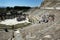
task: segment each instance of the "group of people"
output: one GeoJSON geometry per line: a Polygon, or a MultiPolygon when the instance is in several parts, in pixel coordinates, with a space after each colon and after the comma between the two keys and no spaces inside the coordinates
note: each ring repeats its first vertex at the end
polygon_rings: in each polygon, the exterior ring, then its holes
{"type": "Polygon", "coordinates": [[[43,22],[46,23],[50,21],[54,21],[55,17],[55,15],[54,14],[50,14],[48,15],[44,15],[40,18],[42,18],[39,22],[39,23],[43,22]]]}

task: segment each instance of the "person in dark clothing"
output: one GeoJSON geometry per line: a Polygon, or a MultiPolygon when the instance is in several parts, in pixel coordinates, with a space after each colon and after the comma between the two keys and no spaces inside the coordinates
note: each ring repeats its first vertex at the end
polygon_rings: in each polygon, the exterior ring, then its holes
{"type": "Polygon", "coordinates": [[[40,20],[39,23],[41,23],[40,20]]]}
{"type": "Polygon", "coordinates": [[[8,29],[7,28],[3,29],[6,31],[4,32],[8,32],[8,29]]]}

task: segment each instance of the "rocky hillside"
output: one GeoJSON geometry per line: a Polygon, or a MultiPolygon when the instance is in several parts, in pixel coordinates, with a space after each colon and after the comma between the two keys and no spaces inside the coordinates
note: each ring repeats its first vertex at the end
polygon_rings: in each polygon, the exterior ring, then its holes
{"type": "MultiPolygon", "coordinates": [[[[51,8],[47,9],[43,9],[39,7],[38,8],[34,8],[30,9],[26,12],[22,12],[29,15],[27,16],[29,19],[29,21],[33,24],[28,26],[27,26],[17,30],[19,30],[19,31],[21,32],[14,35],[16,37],[13,39],[20,40],[21,37],[23,40],[60,40],[60,10],[54,9],[49,9],[51,8]],[[20,35],[22,36],[19,36],[20,35]]],[[[45,0],[46,4],[47,2],[48,4],[45,5],[45,2],[44,5],[40,6],[43,7],[45,6],[46,8],[46,5],[49,7],[50,5],[50,2],[54,4],[50,6],[52,7],[53,7],[53,5],[55,5],[53,2],[59,3],[55,1],[57,0],[51,2],[51,1],[46,2],[46,0],[45,0]]],[[[57,5],[57,4],[56,3],[56,5],[57,5]]],[[[55,7],[54,6],[54,8],[55,8],[55,7]]],[[[10,36],[10,38],[11,38],[11,37],[10,36]]]]}
{"type": "Polygon", "coordinates": [[[56,9],[55,8],[57,7],[57,5],[60,5],[58,4],[59,3],[59,1],[53,0],[53,1],[50,1],[50,0],[49,1],[46,0],[42,3],[41,7],[38,8],[31,9],[26,13],[29,14],[30,21],[33,23],[31,26],[29,26],[22,29],[21,30],[22,37],[24,40],[60,40],[60,34],[59,33],[60,33],[60,10],[56,9]],[[50,7],[46,9],[46,8],[44,9],[41,8],[41,7],[50,7]],[[53,9],[51,7],[53,7],[53,9]],[[54,6],[56,6],[54,7],[54,6]],[[54,2],[54,3],[53,3],[54,2]],[[43,3],[44,3],[44,4],[43,3]],[[56,5],[55,5],[56,4],[56,5]]]}

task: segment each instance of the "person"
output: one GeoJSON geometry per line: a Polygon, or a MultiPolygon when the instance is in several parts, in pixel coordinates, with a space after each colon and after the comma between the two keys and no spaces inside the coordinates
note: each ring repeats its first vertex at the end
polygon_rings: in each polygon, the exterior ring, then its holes
{"type": "Polygon", "coordinates": [[[6,31],[4,32],[8,32],[8,29],[7,28],[3,29],[6,31]]]}
{"type": "Polygon", "coordinates": [[[39,23],[41,23],[40,20],[39,23]]]}
{"type": "Polygon", "coordinates": [[[48,17],[50,21],[54,21],[55,17],[54,19],[54,15],[49,15],[49,17],[48,17]]]}
{"type": "Polygon", "coordinates": [[[48,23],[46,22],[48,22],[48,19],[45,14],[44,16],[43,14],[42,18],[42,22],[48,23]]]}

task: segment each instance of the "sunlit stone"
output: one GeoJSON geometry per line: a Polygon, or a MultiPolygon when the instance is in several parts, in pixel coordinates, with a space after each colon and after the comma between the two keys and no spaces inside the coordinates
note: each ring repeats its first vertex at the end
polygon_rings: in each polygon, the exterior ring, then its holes
{"type": "Polygon", "coordinates": [[[47,35],[45,36],[43,37],[45,38],[51,38],[51,35],[47,35]]]}
{"type": "Polygon", "coordinates": [[[30,23],[28,20],[30,19],[26,18],[26,20],[20,21],[21,22],[17,21],[17,18],[13,18],[15,19],[7,19],[3,21],[0,22],[0,24],[11,25],[15,25],[21,23],[26,23],[24,22],[30,23]]]}

